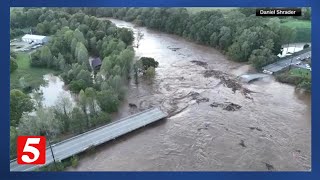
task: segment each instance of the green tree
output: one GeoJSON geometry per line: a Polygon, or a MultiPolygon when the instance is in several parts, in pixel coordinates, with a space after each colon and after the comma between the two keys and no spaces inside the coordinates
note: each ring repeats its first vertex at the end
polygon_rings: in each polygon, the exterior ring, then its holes
{"type": "Polygon", "coordinates": [[[30,112],[34,110],[34,105],[30,97],[19,90],[15,89],[14,89],[10,91],[10,125],[16,127],[17,127],[19,123],[23,113],[26,112],[30,112]]]}
{"type": "Polygon", "coordinates": [[[60,53],[59,52],[57,60],[58,62],[59,68],[60,70],[64,70],[66,66],[66,62],[62,54],[60,53]]]}
{"type": "Polygon", "coordinates": [[[76,42],[80,42],[84,45],[87,46],[87,41],[84,36],[82,32],[78,29],[77,28],[74,32],[74,38],[78,41],[76,42]]]}
{"type": "Polygon", "coordinates": [[[219,38],[220,36],[219,43],[219,47],[222,49],[226,49],[230,45],[232,41],[231,36],[231,29],[228,27],[223,26],[220,30],[219,38]]]}
{"type": "Polygon", "coordinates": [[[83,114],[82,110],[80,108],[76,107],[74,108],[73,109],[71,114],[71,118],[70,129],[73,133],[81,133],[85,131],[86,123],[86,118],[85,114],[83,114]]]}
{"type": "Polygon", "coordinates": [[[155,68],[153,67],[149,67],[146,71],[146,76],[149,78],[153,78],[155,75],[155,68]]]}
{"type": "Polygon", "coordinates": [[[138,65],[142,67],[139,67],[143,72],[147,70],[150,67],[154,67],[154,68],[158,67],[159,63],[153,58],[147,57],[141,57],[138,62],[138,65]]]}
{"type": "Polygon", "coordinates": [[[19,125],[19,134],[24,135],[41,135],[42,130],[47,132],[49,136],[54,137],[60,133],[61,127],[61,123],[55,117],[54,109],[52,108],[40,108],[34,113],[36,114],[24,114],[19,125]]]}
{"type": "Polygon", "coordinates": [[[118,110],[118,106],[120,102],[119,101],[117,93],[115,92],[111,89],[107,90],[103,90],[99,92],[98,91],[97,98],[98,104],[100,108],[104,111],[109,113],[116,112],[118,110]]]}
{"type": "Polygon", "coordinates": [[[262,47],[259,49],[254,50],[251,55],[249,59],[249,63],[250,61],[254,66],[255,67],[259,69],[260,68],[266,65],[274,62],[276,58],[276,57],[272,52],[271,47],[273,46],[272,41],[271,39],[268,44],[264,47],[262,47]]]}
{"type": "Polygon", "coordinates": [[[73,105],[70,99],[67,95],[68,94],[60,94],[57,101],[56,100],[55,106],[56,118],[59,119],[62,125],[62,128],[64,132],[68,132],[70,128],[71,110],[72,112],[73,105]]]}
{"type": "Polygon", "coordinates": [[[75,51],[77,46],[78,41],[77,40],[76,38],[73,38],[70,45],[72,55],[73,54],[76,58],[75,54],[76,55],[75,51]]]}
{"type": "Polygon", "coordinates": [[[18,65],[15,59],[11,57],[10,58],[10,73],[14,72],[18,67],[18,65]]]}
{"type": "Polygon", "coordinates": [[[85,64],[89,63],[88,62],[89,57],[88,52],[86,48],[83,43],[79,42],[78,41],[75,51],[75,56],[78,62],[78,63],[83,64],[83,63],[85,64]]]}
{"type": "Polygon", "coordinates": [[[17,145],[16,147],[17,142],[17,138],[18,134],[16,128],[12,126],[10,126],[10,159],[14,159],[16,156],[16,151],[17,145]]]}
{"type": "Polygon", "coordinates": [[[119,37],[122,41],[128,45],[132,44],[133,40],[134,40],[133,33],[132,31],[126,28],[120,28],[119,31],[120,31],[119,33],[119,37]]]}
{"type": "Polygon", "coordinates": [[[89,87],[92,86],[93,82],[92,81],[91,73],[89,71],[82,69],[78,74],[76,77],[77,80],[83,80],[85,83],[85,87],[89,87]]]}
{"type": "Polygon", "coordinates": [[[86,128],[89,129],[90,125],[88,113],[87,108],[88,110],[88,100],[86,96],[84,91],[82,89],[79,94],[79,104],[82,111],[85,116],[86,122],[86,128]]]}
{"type": "Polygon", "coordinates": [[[111,116],[109,114],[102,111],[101,111],[97,113],[99,114],[92,119],[92,124],[93,122],[94,126],[96,126],[100,124],[107,123],[111,121],[111,116]]]}
{"type": "Polygon", "coordinates": [[[95,116],[97,112],[96,101],[96,92],[94,88],[90,87],[85,89],[85,94],[87,101],[88,107],[89,105],[90,115],[95,116]]]}
{"type": "Polygon", "coordinates": [[[53,58],[52,54],[48,46],[43,46],[45,47],[41,48],[40,54],[40,58],[42,62],[42,64],[47,66],[48,68],[52,67],[53,61],[52,63],[53,58]]]}

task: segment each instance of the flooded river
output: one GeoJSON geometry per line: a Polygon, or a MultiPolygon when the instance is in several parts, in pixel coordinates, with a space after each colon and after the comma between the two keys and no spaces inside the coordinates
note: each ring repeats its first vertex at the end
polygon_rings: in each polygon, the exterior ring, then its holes
{"type": "Polygon", "coordinates": [[[311,166],[311,99],[310,95],[297,91],[293,86],[276,82],[271,76],[249,84],[234,81],[237,76],[250,72],[254,72],[250,66],[230,61],[223,54],[212,48],[196,44],[179,37],[147,29],[143,27],[135,27],[133,24],[117,20],[112,20],[117,26],[131,28],[136,32],[141,29],[145,37],[141,40],[139,48],[135,49],[137,58],[144,56],[155,58],[159,63],[155,78],[151,81],[140,78],[137,85],[133,80],[129,83],[127,97],[120,109],[117,119],[156,105],[170,114],[169,118],[141,129],[98,147],[93,152],[82,154],[77,168],[69,168],[70,171],[190,171],[196,170],[205,171],[228,171],[237,170],[244,171],[251,170],[255,171],[282,170],[309,170],[311,166]],[[136,109],[129,108],[128,103],[133,103],[137,105],[136,109]]]}

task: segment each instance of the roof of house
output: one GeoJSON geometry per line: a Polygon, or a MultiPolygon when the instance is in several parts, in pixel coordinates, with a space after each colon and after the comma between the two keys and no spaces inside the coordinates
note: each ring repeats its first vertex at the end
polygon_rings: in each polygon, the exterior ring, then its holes
{"type": "Polygon", "coordinates": [[[22,39],[28,39],[41,40],[45,38],[46,38],[46,36],[38,35],[27,34],[23,36],[22,39]]]}
{"type": "Polygon", "coordinates": [[[93,68],[94,68],[101,65],[102,64],[101,59],[97,57],[97,58],[92,59],[91,64],[93,68]]]}

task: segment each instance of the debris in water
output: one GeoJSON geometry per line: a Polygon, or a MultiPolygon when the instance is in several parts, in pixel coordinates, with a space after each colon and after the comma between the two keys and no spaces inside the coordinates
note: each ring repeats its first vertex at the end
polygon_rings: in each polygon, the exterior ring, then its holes
{"type": "Polygon", "coordinates": [[[198,92],[191,91],[188,95],[192,97],[192,100],[196,100],[196,101],[198,104],[202,102],[209,102],[209,98],[203,97],[202,98],[198,92]]]}
{"type": "Polygon", "coordinates": [[[208,64],[205,62],[196,60],[192,60],[194,61],[190,61],[195,64],[206,68],[208,64]]]}
{"type": "Polygon", "coordinates": [[[222,103],[212,102],[214,103],[212,103],[208,106],[213,107],[222,107],[224,111],[225,110],[230,111],[235,111],[239,110],[242,106],[239,105],[231,102],[231,103],[229,102],[224,104],[222,103]]]}
{"type": "Polygon", "coordinates": [[[229,88],[231,88],[233,93],[236,93],[236,91],[240,91],[245,97],[245,98],[250,99],[252,100],[253,98],[248,95],[254,92],[244,87],[235,79],[230,78],[228,74],[221,72],[223,71],[213,70],[205,70],[203,74],[206,78],[210,77],[214,77],[221,80],[219,84],[223,84],[225,86],[229,88]]]}
{"type": "Polygon", "coordinates": [[[228,104],[225,108],[224,106],[223,110],[232,111],[236,111],[240,109],[241,107],[242,106],[232,103],[228,104]]]}
{"type": "MultiPolygon", "coordinates": [[[[204,77],[209,78],[207,77],[212,77],[212,76],[219,79],[222,77],[223,77],[223,75],[224,73],[220,71],[214,70],[208,70],[204,71],[204,77]]],[[[192,60],[191,62],[193,62],[192,60]]]]}
{"type": "Polygon", "coordinates": [[[199,131],[203,129],[206,130],[208,129],[210,124],[206,123],[205,126],[205,127],[198,128],[197,130],[199,131]]]}
{"type": "Polygon", "coordinates": [[[220,106],[220,104],[215,102],[214,102],[210,104],[210,107],[216,107],[220,106]]]}
{"type": "Polygon", "coordinates": [[[191,91],[188,95],[190,95],[194,101],[196,99],[201,95],[197,92],[191,91]]]}
{"type": "Polygon", "coordinates": [[[238,144],[241,145],[242,147],[246,147],[245,143],[244,145],[244,140],[240,140],[242,141],[238,144]]]}
{"type": "Polygon", "coordinates": [[[172,47],[168,46],[167,48],[173,51],[177,51],[178,50],[182,48],[172,47]]]}
{"type": "Polygon", "coordinates": [[[270,170],[274,170],[274,166],[268,163],[265,163],[267,169],[270,170]]]}
{"type": "Polygon", "coordinates": [[[200,98],[195,101],[199,104],[201,102],[209,102],[209,98],[200,98]]]}
{"type": "Polygon", "coordinates": [[[132,108],[137,108],[137,105],[133,103],[129,103],[129,107],[132,108]]]}
{"type": "Polygon", "coordinates": [[[263,130],[257,127],[248,127],[252,130],[262,131],[263,130]]]}

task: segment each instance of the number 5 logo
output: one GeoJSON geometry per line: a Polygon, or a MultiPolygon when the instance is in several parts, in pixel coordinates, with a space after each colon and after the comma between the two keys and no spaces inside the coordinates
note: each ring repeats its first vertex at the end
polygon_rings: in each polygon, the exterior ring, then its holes
{"type": "Polygon", "coordinates": [[[20,164],[45,164],[46,158],[46,140],[44,136],[18,136],[17,143],[17,163],[20,164]]]}

